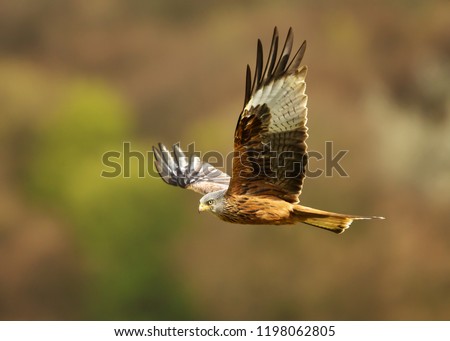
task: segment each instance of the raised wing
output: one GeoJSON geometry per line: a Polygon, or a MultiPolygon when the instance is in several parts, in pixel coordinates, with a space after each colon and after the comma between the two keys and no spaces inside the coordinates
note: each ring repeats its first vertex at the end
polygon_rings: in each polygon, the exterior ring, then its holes
{"type": "Polygon", "coordinates": [[[305,142],[308,136],[306,124],[307,120],[307,100],[305,79],[307,71],[306,66],[299,67],[306,48],[306,40],[301,46],[289,62],[293,43],[292,28],[288,32],[286,41],[279,57],[277,52],[279,38],[277,28],[275,28],[267,61],[263,70],[263,53],[261,41],[258,39],[255,75],[252,81],[250,69],[247,65],[245,100],[244,107],[237,124],[234,140],[234,153],[232,178],[226,195],[268,195],[275,196],[292,203],[296,203],[301,192],[307,161],[307,146],[305,142]]]}
{"type": "Polygon", "coordinates": [[[222,172],[208,163],[204,162],[197,156],[193,155],[189,158],[186,156],[177,144],[173,146],[173,156],[163,144],[159,143],[157,147],[153,147],[154,157],[154,162],[158,172],[161,177],[167,184],[193,190],[199,193],[205,194],[211,192],[227,189],[229,184],[230,178],[226,173],[222,172]]]}

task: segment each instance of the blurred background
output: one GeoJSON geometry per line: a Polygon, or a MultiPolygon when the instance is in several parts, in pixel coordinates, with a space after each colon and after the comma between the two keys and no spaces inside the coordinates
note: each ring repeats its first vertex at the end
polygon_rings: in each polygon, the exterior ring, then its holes
{"type": "MultiPolygon", "coordinates": [[[[267,320],[383,320],[450,319],[450,3],[446,1],[342,1],[338,3],[323,1],[150,1],[88,0],[1,1],[0,17],[0,318],[35,320],[177,320],[182,319],[267,320]],[[283,40],[290,25],[294,30],[296,47],[305,39],[309,42],[304,61],[308,66],[310,149],[324,153],[325,141],[334,142],[334,150],[350,150],[341,163],[350,177],[331,176],[307,179],[302,196],[302,204],[336,212],[386,216],[386,221],[357,222],[341,236],[303,225],[287,227],[233,225],[221,222],[211,214],[197,214],[199,195],[165,185],[159,178],[138,176],[139,164],[131,161],[131,177],[101,178],[103,153],[110,150],[122,151],[123,142],[129,142],[132,149],[146,154],[156,142],[188,144],[195,141],[198,151],[216,150],[226,154],[232,150],[235,125],[243,103],[245,65],[254,65],[257,38],[261,38],[267,51],[274,26],[278,26],[283,40]]],[[[145,167],[153,167],[151,154],[145,167]]]]}

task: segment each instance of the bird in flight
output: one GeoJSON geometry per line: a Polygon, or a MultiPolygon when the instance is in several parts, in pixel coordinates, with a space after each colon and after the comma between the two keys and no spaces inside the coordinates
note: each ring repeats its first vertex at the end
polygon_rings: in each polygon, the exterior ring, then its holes
{"type": "Polygon", "coordinates": [[[306,40],[291,58],[293,43],[293,29],[289,29],[285,43],[279,55],[279,37],[277,28],[275,27],[267,59],[264,64],[262,42],[258,40],[255,74],[252,79],[250,68],[247,64],[244,108],[239,117],[234,136],[234,151],[231,177],[227,174],[205,162],[195,155],[188,158],[176,143],[173,147],[173,154],[160,142],[157,147],[153,147],[155,165],[160,176],[167,184],[193,190],[204,195],[200,200],[199,211],[210,211],[226,222],[242,224],[277,225],[295,224],[300,222],[338,233],[344,232],[354,220],[373,219],[385,219],[381,217],[371,217],[334,213],[304,206],[299,204],[308,158],[306,140],[308,136],[307,131],[307,95],[305,95],[307,67],[300,65],[306,49],[306,40]]]}

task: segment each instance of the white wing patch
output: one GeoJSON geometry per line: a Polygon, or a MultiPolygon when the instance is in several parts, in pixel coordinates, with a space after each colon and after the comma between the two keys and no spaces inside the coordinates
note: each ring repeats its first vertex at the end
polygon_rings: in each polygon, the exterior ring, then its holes
{"type": "Polygon", "coordinates": [[[307,101],[308,97],[305,93],[306,85],[305,80],[308,68],[304,66],[295,73],[281,78],[264,86],[256,91],[247,104],[244,109],[244,116],[248,115],[251,108],[260,105],[266,104],[270,110],[271,114],[271,120],[269,124],[269,132],[274,133],[292,131],[304,126],[306,132],[307,112],[307,101]]]}

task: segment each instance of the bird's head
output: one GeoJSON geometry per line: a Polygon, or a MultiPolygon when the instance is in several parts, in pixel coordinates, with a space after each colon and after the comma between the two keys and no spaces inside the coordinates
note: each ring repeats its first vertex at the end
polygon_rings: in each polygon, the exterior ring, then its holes
{"type": "Polygon", "coordinates": [[[199,212],[210,211],[214,213],[220,213],[224,210],[225,204],[225,200],[224,196],[227,189],[209,193],[205,195],[200,199],[199,208],[199,212]]]}

